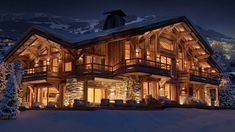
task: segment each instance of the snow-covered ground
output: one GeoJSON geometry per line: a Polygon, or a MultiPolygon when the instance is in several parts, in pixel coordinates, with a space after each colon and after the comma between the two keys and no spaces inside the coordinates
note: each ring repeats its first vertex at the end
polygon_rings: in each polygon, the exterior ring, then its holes
{"type": "Polygon", "coordinates": [[[207,132],[218,132],[235,131],[235,110],[211,110],[189,109],[179,109],[173,108],[160,111],[123,111],[109,110],[87,111],[29,111],[21,112],[20,118],[16,120],[0,121],[0,132],[141,132],[172,131],[176,132],[180,131],[207,132]]]}

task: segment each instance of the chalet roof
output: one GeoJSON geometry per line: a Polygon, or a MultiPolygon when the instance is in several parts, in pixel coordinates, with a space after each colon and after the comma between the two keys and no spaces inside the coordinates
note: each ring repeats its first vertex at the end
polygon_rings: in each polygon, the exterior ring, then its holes
{"type": "Polygon", "coordinates": [[[122,26],[115,28],[104,30],[100,32],[92,33],[84,35],[77,35],[69,33],[64,31],[53,29],[46,28],[41,26],[34,26],[30,28],[16,44],[8,53],[4,58],[4,61],[8,59],[8,57],[18,49],[31,35],[36,34],[37,34],[56,42],[60,44],[65,47],[72,48],[78,48],[93,43],[108,40],[106,39],[116,38],[121,35],[122,36],[130,36],[134,34],[140,34],[150,30],[155,29],[166,26],[181,22],[183,22],[193,31],[196,36],[202,43],[211,55],[212,53],[213,55],[213,51],[207,40],[204,39],[194,27],[190,20],[184,16],[180,17],[177,17],[169,19],[170,18],[166,18],[159,20],[160,19],[155,19],[148,21],[141,22],[128,25],[122,26]]]}

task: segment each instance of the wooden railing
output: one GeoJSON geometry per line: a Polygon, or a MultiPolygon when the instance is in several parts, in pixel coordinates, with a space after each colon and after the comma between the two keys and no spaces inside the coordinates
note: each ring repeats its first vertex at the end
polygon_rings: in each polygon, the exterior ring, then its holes
{"type": "Polygon", "coordinates": [[[217,84],[219,80],[218,81],[219,77],[219,76],[213,73],[204,72],[196,70],[192,70],[192,68],[190,71],[191,79],[195,80],[193,81],[207,82],[215,84],[217,84]]]}
{"type": "Polygon", "coordinates": [[[169,72],[171,69],[171,65],[159,62],[148,60],[143,59],[139,58],[135,58],[131,59],[127,59],[116,64],[112,66],[103,64],[92,63],[82,64],[76,66],[78,72],[76,73],[81,74],[86,74],[90,73],[97,74],[110,75],[117,74],[121,72],[125,72],[129,69],[127,68],[132,69],[129,67],[143,66],[141,67],[147,66],[149,67],[161,69],[169,72]]]}
{"type": "Polygon", "coordinates": [[[57,66],[52,67],[46,66],[39,66],[35,67],[29,68],[24,69],[23,80],[24,81],[28,81],[32,80],[43,79],[47,77],[49,75],[55,76],[58,72],[59,70],[57,66]]]}

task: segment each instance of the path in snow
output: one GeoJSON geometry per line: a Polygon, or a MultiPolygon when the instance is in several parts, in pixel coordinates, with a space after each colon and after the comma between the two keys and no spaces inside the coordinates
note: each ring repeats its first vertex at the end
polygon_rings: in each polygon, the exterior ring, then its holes
{"type": "Polygon", "coordinates": [[[0,121],[0,132],[136,132],[171,131],[194,131],[207,132],[211,131],[216,132],[235,131],[235,110],[221,110],[215,111],[211,110],[189,109],[168,109],[161,111],[115,111],[109,110],[87,111],[29,111],[21,112],[20,118],[16,120],[0,121]]]}

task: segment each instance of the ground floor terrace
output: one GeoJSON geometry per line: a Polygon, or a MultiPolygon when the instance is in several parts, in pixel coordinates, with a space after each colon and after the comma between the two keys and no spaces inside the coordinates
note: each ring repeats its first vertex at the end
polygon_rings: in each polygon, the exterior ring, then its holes
{"type": "Polygon", "coordinates": [[[146,99],[150,96],[156,99],[164,98],[170,101],[175,102],[181,104],[190,104],[190,100],[198,101],[206,103],[206,105],[211,106],[217,106],[219,102],[218,99],[218,86],[210,84],[191,81],[187,84],[179,82],[167,77],[151,76],[146,77],[140,76],[128,76],[130,77],[109,78],[105,78],[95,77],[91,79],[77,78],[71,78],[66,80],[62,80],[53,82],[43,81],[39,81],[23,82],[22,89],[21,97],[21,101],[22,105],[26,105],[30,107],[35,104],[39,104],[43,106],[54,105],[58,107],[72,107],[75,100],[81,100],[87,102],[92,106],[100,105],[102,99],[109,99],[110,102],[113,103],[117,100],[122,100],[124,103],[129,100],[136,100],[136,102],[140,102],[141,100],[146,99]]]}

